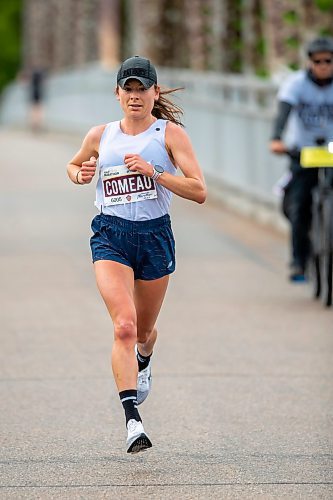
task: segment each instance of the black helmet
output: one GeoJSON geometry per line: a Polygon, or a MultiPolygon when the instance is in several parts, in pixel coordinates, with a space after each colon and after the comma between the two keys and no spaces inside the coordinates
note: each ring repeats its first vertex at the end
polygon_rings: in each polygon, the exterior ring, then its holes
{"type": "Polygon", "coordinates": [[[333,53],[333,38],[329,37],[318,37],[310,42],[307,47],[307,54],[310,58],[313,54],[317,53],[322,52],[328,52],[333,53]]]}

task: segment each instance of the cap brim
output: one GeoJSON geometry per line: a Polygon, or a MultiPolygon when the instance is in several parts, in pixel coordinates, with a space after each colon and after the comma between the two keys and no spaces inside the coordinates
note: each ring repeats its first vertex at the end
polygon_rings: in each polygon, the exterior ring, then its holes
{"type": "Polygon", "coordinates": [[[131,76],[126,78],[120,79],[118,82],[118,84],[122,89],[126,83],[130,80],[136,80],[138,81],[147,89],[154,85],[155,83],[155,82],[149,79],[141,77],[135,76],[131,76]]]}

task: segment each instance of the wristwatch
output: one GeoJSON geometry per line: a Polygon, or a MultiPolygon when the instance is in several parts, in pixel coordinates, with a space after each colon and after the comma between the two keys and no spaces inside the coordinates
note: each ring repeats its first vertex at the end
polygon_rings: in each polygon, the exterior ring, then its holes
{"type": "Polygon", "coordinates": [[[153,174],[151,178],[155,181],[163,174],[164,170],[164,169],[161,165],[155,164],[153,164],[153,174]]]}

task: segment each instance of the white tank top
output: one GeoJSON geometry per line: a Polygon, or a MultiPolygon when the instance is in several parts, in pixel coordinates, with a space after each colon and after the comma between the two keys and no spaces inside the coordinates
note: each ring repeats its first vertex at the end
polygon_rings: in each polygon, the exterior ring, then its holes
{"type": "Polygon", "coordinates": [[[95,205],[102,213],[134,221],[148,220],[160,217],[168,213],[172,196],[171,192],[148,177],[134,174],[128,171],[124,164],[124,156],[129,153],[138,154],[148,162],[162,166],[166,172],[175,175],[176,169],[170,159],[165,146],[165,133],[167,120],[159,119],[143,132],[134,136],[123,133],[119,121],[107,123],[100,142],[98,165],[99,166],[95,205]]]}

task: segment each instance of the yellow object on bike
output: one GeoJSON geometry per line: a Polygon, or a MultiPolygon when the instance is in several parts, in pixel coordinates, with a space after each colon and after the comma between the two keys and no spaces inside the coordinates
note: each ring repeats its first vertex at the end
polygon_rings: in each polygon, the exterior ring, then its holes
{"type": "Polygon", "coordinates": [[[328,151],[327,147],[319,147],[305,147],[301,149],[301,153],[300,162],[301,166],[305,168],[312,168],[333,167],[333,154],[328,151]]]}

